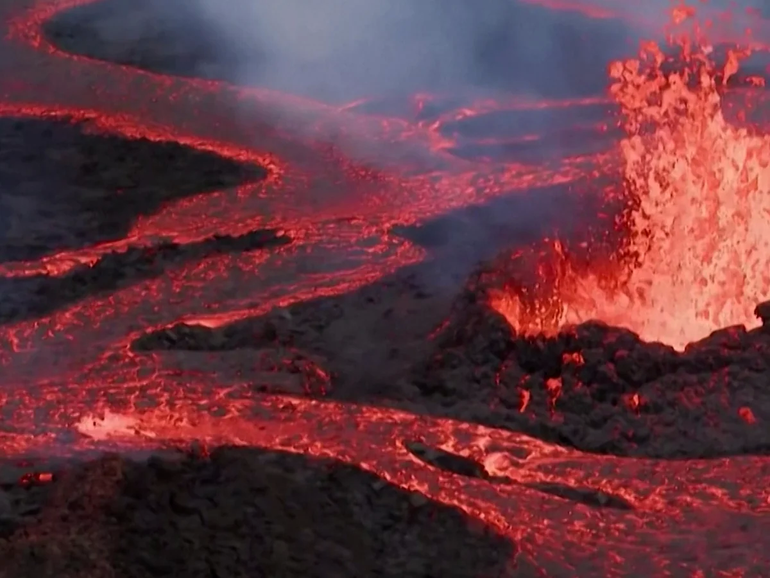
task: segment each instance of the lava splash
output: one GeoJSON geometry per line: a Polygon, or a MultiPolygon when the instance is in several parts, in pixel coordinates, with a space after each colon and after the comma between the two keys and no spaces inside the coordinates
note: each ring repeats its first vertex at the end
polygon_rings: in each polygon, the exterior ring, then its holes
{"type": "MultiPolygon", "coordinates": [[[[718,329],[735,325],[758,326],[752,308],[770,294],[770,196],[770,137],[741,117],[729,123],[723,110],[730,78],[738,72],[741,59],[750,55],[750,50],[729,49],[719,66],[706,30],[693,23],[694,10],[675,10],[676,33],[671,34],[668,54],[654,42],[644,43],[638,58],[612,63],[610,92],[620,108],[625,136],[619,144],[625,185],[621,194],[625,207],[616,218],[615,229],[621,239],[611,250],[597,256],[598,238],[591,241],[592,255],[586,255],[585,246],[570,248],[559,239],[531,250],[537,263],[525,265],[522,253],[499,261],[504,288],[492,296],[493,305],[521,332],[555,332],[564,326],[594,320],[630,328],[646,340],[664,342],[680,349],[718,329]],[[520,277],[534,274],[527,283],[520,277]]],[[[757,77],[750,82],[763,86],[763,79],[757,77]]]]}

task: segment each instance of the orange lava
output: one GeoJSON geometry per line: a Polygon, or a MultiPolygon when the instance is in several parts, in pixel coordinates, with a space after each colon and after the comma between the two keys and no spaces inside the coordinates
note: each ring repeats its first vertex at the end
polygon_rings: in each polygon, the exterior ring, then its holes
{"type": "MultiPolygon", "coordinates": [[[[730,50],[725,64],[718,68],[711,56],[711,48],[703,31],[696,27],[673,36],[671,42],[680,52],[669,58],[653,41],[643,46],[639,58],[612,64],[610,74],[614,82],[610,91],[622,110],[626,136],[620,143],[628,208],[620,225],[629,237],[611,263],[577,267],[557,241],[546,259],[550,264],[548,289],[535,296],[537,312],[526,316],[517,294],[502,292],[494,296],[494,305],[515,327],[525,332],[553,332],[564,326],[595,319],[632,329],[647,341],[661,341],[680,349],[718,329],[734,325],[759,326],[753,311],[756,304],[770,297],[770,157],[770,137],[753,128],[738,127],[726,121],[722,111],[722,92],[728,79],[738,71],[740,58],[748,55],[748,51],[730,50]],[[674,72],[664,70],[673,61],[683,68],[674,72]]],[[[694,16],[694,11],[675,10],[675,24],[681,24],[694,16]]]]}
{"type": "MultiPolygon", "coordinates": [[[[521,564],[536,567],[541,576],[706,576],[761,576],[770,565],[767,541],[770,493],[760,481],[770,476],[770,460],[752,457],[681,461],[635,460],[585,454],[507,431],[376,407],[258,394],[248,376],[232,373],[232,357],[212,356],[205,371],[184,364],[174,352],[139,354],[129,344],[147,332],[181,322],[213,327],[299,302],[350,291],[424,258],[423,250],[389,233],[394,224],[414,224],[463,207],[549,185],[574,185],[573,194],[601,194],[624,174],[636,202],[625,223],[632,226],[624,254],[640,253],[635,268],[610,254],[601,267],[588,270],[569,259],[565,245],[529,263],[533,273],[558,271],[557,296],[528,318],[539,329],[596,316],[679,346],[725,324],[751,322],[751,310],[766,288],[767,241],[762,239],[765,202],[757,191],[767,187],[767,139],[726,122],[718,110],[719,87],[708,83],[694,90],[677,83],[661,91],[660,75],[644,76],[629,63],[615,65],[614,99],[624,108],[627,136],[619,147],[607,129],[614,121],[602,99],[536,103],[521,97],[473,102],[425,122],[418,114],[423,106],[442,100],[440,95],[417,95],[393,116],[369,114],[366,100],[340,108],[268,90],[238,88],[222,83],[170,78],[60,53],[43,39],[40,26],[57,11],[92,0],[14,0],[0,4],[0,18],[10,31],[0,63],[0,114],[87,120],[93,130],[159,141],[174,140],[246,162],[268,164],[271,176],[266,182],[184,199],[137,221],[126,239],[29,262],[3,264],[1,276],[61,275],[108,252],[167,238],[186,244],[218,233],[237,234],[257,228],[279,228],[295,241],[276,251],[213,256],[175,267],[162,276],[79,301],[43,317],[0,327],[0,450],[9,459],[113,450],[137,451],[201,441],[253,445],[342,460],[375,473],[397,485],[460,508],[517,542],[521,564]],[[451,152],[457,146],[491,144],[450,128],[489,113],[568,109],[583,119],[578,125],[495,140],[496,145],[547,142],[577,129],[579,145],[563,158],[462,159],[451,152]],[[462,477],[420,463],[403,445],[413,439],[474,458],[506,483],[462,477]],[[538,491],[537,483],[555,483],[610,492],[627,499],[634,511],[593,508],[538,491]],[[330,133],[352,137],[335,148],[320,143],[330,133]],[[664,108],[649,102],[656,94],[667,98],[664,108]],[[551,306],[567,299],[568,314],[551,306]],[[379,165],[369,161],[387,151],[379,165]]],[[[307,370],[325,390],[329,378],[323,367],[307,363],[307,370]]],[[[605,19],[608,13],[579,2],[581,12],[605,19]]],[[[496,305],[516,308],[513,293],[506,293],[496,305]]],[[[23,483],[46,483],[46,473],[25,477],[23,483]]],[[[508,308],[513,325],[521,323],[520,313],[508,308]]],[[[575,4],[542,0],[555,8],[575,4]]],[[[742,416],[749,422],[754,418],[748,406],[742,416]]]]}

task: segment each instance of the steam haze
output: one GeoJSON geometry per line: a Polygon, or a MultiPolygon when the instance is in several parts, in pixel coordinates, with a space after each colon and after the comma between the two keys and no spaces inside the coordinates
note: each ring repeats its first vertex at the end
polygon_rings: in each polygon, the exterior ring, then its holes
{"type": "Polygon", "coordinates": [[[508,0],[287,0],[193,0],[203,20],[214,29],[224,51],[230,51],[242,83],[267,86],[337,102],[368,96],[401,95],[418,91],[513,91],[537,96],[556,97],[601,92],[606,84],[606,64],[610,59],[629,54],[637,43],[635,36],[621,21],[592,19],[576,13],[556,11],[508,0]]]}
{"type": "MultiPolygon", "coordinates": [[[[619,20],[591,18],[576,12],[563,12],[510,0],[285,0],[194,0],[198,19],[213,30],[216,44],[235,69],[239,84],[266,87],[341,104],[365,97],[398,98],[418,92],[438,93],[459,99],[505,94],[552,99],[602,95],[608,84],[607,65],[612,60],[634,54],[640,35],[619,20]]],[[[450,240],[444,249],[451,257],[452,267],[463,275],[481,259],[494,253],[502,240],[519,233],[536,236],[564,212],[560,194],[545,191],[473,216],[449,217],[430,226],[427,235],[450,240]],[[490,229],[506,231],[502,239],[490,240],[490,229]],[[490,226],[490,213],[498,212],[494,227],[490,226]]],[[[312,136],[339,145],[346,154],[373,164],[385,163],[385,156],[417,158],[422,153],[404,144],[375,142],[366,134],[320,134],[314,131],[312,136]]],[[[563,115],[544,112],[491,121],[504,124],[496,132],[513,122],[513,133],[545,131],[564,122],[563,115]]],[[[549,141],[547,153],[559,156],[561,143],[549,141]]]]}

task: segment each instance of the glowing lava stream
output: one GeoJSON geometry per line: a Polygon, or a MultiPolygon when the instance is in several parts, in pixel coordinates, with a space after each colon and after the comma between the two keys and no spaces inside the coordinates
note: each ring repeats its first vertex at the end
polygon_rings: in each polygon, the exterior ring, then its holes
{"type": "MultiPolygon", "coordinates": [[[[664,576],[687,562],[676,558],[676,542],[686,542],[688,559],[702,556],[715,571],[727,571],[731,563],[710,555],[720,544],[751,543],[768,530],[763,518],[770,510],[766,488],[751,490],[757,476],[770,475],[770,462],[757,458],[693,461],[629,460],[586,455],[514,433],[449,420],[421,417],[395,410],[267,396],[260,399],[257,408],[249,401],[241,408],[226,395],[230,412],[227,416],[209,417],[192,404],[179,403],[173,411],[148,411],[139,417],[108,414],[102,422],[80,421],[75,428],[91,437],[93,449],[134,450],[157,447],[160,439],[181,442],[200,440],[269,447],[354,463],[402,487],[461,508],[515,539],[525,559],[531,559],[550,576],[569,576],[569,569],[577,567],[591,575],[611,576],[628,574],[664,576]],[[494,482],[458,476],[423,465],[406,450],[402,443],[415,440],[477,459],[493,475],[504,479],[494,482]],[[536,484],[560,484],[598,490],[626,499],[636,510],[597,510],[572,504],[537,491],[536,484]],[[735,535],[725,530],[736,527],[735,535]]],[[[32,450],[40,440],[16,438],[20,450],[32,450]]],[[[756,560],[743,559],[742,564],[767,564],[766,553],[756,554],[756,560]]]]}
{"type": "MultiPolygon", "coordinates": [[[[304,299],[347,291],[421,258],[421,251],[383,234],[390,224],[411,222],[519,189],[599,174],[613,156],[569,159],[557,168],[513,163],[501,171],[450,158],[436,128],[368,117],[268,91],[241,91],[216,83],[169,78],[64,55],[42,42],[39,26],[59,9],[84,2],[42,3],[19,15],[28,2],[0,8],[16,42],[11,57],[0,62],[3,115],[89,118],[103,131],[158,140],[177,140],[241,160],[267,163],[274,172],[266,183],[183,201],[139,222],[124,243],[141,244],[163,235],[186,241],[235,230],[226,216],[215,216],[202,226],[194,217],[222,207],[238,217],[238,228],[280,227],[298,241],[280,252],[213,258],[171,271],[164,277],[73,305],[45,318],[1,329],[3,381],[0,397],[3,422],[0,444],[8,457],[112,449],[130,451],[198,440],[254,445],[335,458],[370,470],[395,484],[457,506],[515,540],[521,549],[520,564],[531,563],[548,576],[572,576],[576,567],[590,575],[691,575],[707,565],[715,575],[755,575],[770,566],[770,552],[764,545],[768,531],[768,491],[756,482],[770,476],[770,459],[745,457],[703,461],[632,460],[583,454],[519,434],[381,408],[254,395],[244,383],[213,384],[173,366],[173,358],[130,353],[127,343],[146,331],[187,318],[213,325],[304,299]],[[411,138],[450,169],[403,179],[339,158],[332,162],[289,134],[308,118],[322,131],[325,125],[359,123],[388,143],[411,138]],[[504,481],[479,480],[447,473],[418,462],[402,445],[415,439],[475,458],[504,481]],[[625,498],[634,509],[593,508],[549,494],[535,484],[593,489],[625,498]],[[220,111],[247,100],[260,107],[250,123],[220,111]],[[241,272],[242,291],[223,301],[220,286],[235,269],[241,272]],[[348,255],[352,239],[378,239],[375,248],[348,255]],[[307,264],[330,260],[333,271],[314,269],[307,264]],[[289,109],[304,113],[290,119],[278,112],[289,109]],[[99,111],[87,107],[99,98],[99,111]],[[285,126],[272,126],[276,115],[285,126]]],[[[125,245],[121,242],[4,268],[4,274],[64,273],[68,268],[125,245]]]]}

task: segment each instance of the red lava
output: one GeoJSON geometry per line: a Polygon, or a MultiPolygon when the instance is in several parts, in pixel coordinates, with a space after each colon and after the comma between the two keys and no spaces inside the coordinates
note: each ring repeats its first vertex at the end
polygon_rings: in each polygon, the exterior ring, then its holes
{"type": "MultiPolygon", "coordinates": [[[[680,349],[720,328],[736,325],[759,326],[753,306],[769,294],[770,232],[765,217],[769,210],[766,192],[770,183],[770,138],[751,127],[737,127],[727,122],[722,111],[720,90],[739,69],[740,62],[751,50],[729,49],[724,67],[718,69],[711,59],[708,32],[696,27],[671,38],[682,53],[676,57],[686,65],[684,71],[666,72],[663,67],[672,60],[652,41],[642,47],[640,58],[612,64],[610,73],[614,81],[611,90],[623,113],[626,136],[620,143],[627,194],[631,197],[630,207],[617,225],[627,230],[626,244],[610,263],[579,269],[559,241],[554,243],[552,256],[544,258],[541,267],[550,262],[550,272],[541,274],[555,288],[532,319],[520,322],[523,305],[515,294],[503,292],[495,298],[495,305],[518,329],[554,331],[563,326],[593,319],[630,328],[646,340],[666,342],[680,349]]],[[[674,23],[687,23],[695,11],[675,10],[674,23]]],[[[751,80],[762,87],[763,78],[751,80]]]]}
{"type": "MultiPolygon", "coordinates": [[[[713,576],[760,576],[770,564],[766,541],[770,494],[760,481],[770,475],[770,460],[752,457],[681,461],[626,459],[586,454],[511,432],[381,408],[272,396],[256,396],[240,384],[219,385],[183,370],[158,355],[136,355],[127,346],[140,334],[182,321],[214,326],[309,298],[349,291],[423,258],[421,249],[386,234],[393,224],[412,224],[459,207],[538,186],[592,178],[600,188],[622,174],[640,188],[651,171],[683,170],[646,198],[637,231],[664,226],[672,198],[690,204],[704,193],[752,198],[764,163],[744,173],[734,168],[733,160],[767,158],[767,139],[728,125],[717,111],[714,84],[692,97],[684,87],[677,96],[698,102],[691,115],[633,105],[629,87],[649,90],[635,63],[616,64],[612,72],[617,82],[613,97],[623,107],[628,137],[602,153],[577,154],[557,162],[496,164],[458,159],[449,153],[455,139],[439,131],[441,125],[487,111],[517,108],[596,106],[596,102],[479,102],[429,124],[404,118],[385,118],[363,113],[365,102],[339,108],[267,90],[241,89],[221,83],[171,78],[63,54],[45,42],[39,27],[56,12],[85,1],[28,3],[22,0],[3,4],[0,16],[9,26],[8,55],[0,64],[1,114],[88,120],[93,130],[159,141],[176,141],[231,158],[265,165],[271,173],[266,182],[182,201],[138,222],[126,241],[52,256],[37,262],[6,264],[3,275],[61,274],[125,243],[148,243],[160,235],[187,243],[221,231],[231,234],[260,227],[277,227],[292,234],[296,243],[268,255],[220,255],[170,271],[166,276],[72,305],[46,317],[1,328],[3,383],[0,397],[3,419],[0,445],[7,456],[63,455],[109,449],[135,451],[195,441],[252,445],[336,458],[373,472],[395,484],[458,507],[511,537],[545,575],[565,575],[578,566],[593,575],[706,576],[699,568],[709,567],[713,576]],[[413,438],[476,459],[491,473],[518,482],[555,482],[607,491],[628,500],[634,511],[592,509],[515,484],[497,484],[444,472],[416,460],[403,444],[413,438]],[[300,127],[320,137],[337,125],[374,142],[424,153],[418,167],[399,167],[397,152],[373,170],[362,156],[326,149],[297,135],[300,127]],[[707,170],[695,184],[680,159],[702,162],[743,185],[730,191],[707,170]],[[659,121],[662,114],[671,124],[643,136],[634,136],[633,123],[659,121]],[[241,288],[221,296],[231,270],[239,269],[241,288]],[[313,258],[325,263],[326,271],[303,273],[313,258]],[[703,142],[688,139],[696,124],[703,142]],[[730,553],[742,546],[738,561],[730,553]]],[[[650,286],[649,307],[616,319],[607,299],[595,304],[596,314],[655,338],[679,344],[728,323],[749,321],[742,307],[753,308],[766,283],[762,277],[713,317],[690,325],[662,326],[652,314],[696,313],[723,298],[714,284],[699,285],[692,269],[710,251],[701,233],[710,217],[699,216],[663,246],[667,254],[634,271],[630,287],[650,286]],[[686,261],[678,260],[683,235],[698,242],[686,261]],[[689,269],[672,271],[670,267],[687,262],[689,269]],[[670,285],[654,284],[666,275],[670,285]]],[[[739,263],[762,268],[766,253],[748,253],[736,245],[714,262],[717,267],[739,263]]],[[[755,225],[741,227],[735,243],[757,244],[755,225]]],[[[414,98],[415,107],[435,96],[422,95],[414,98]]]]}

